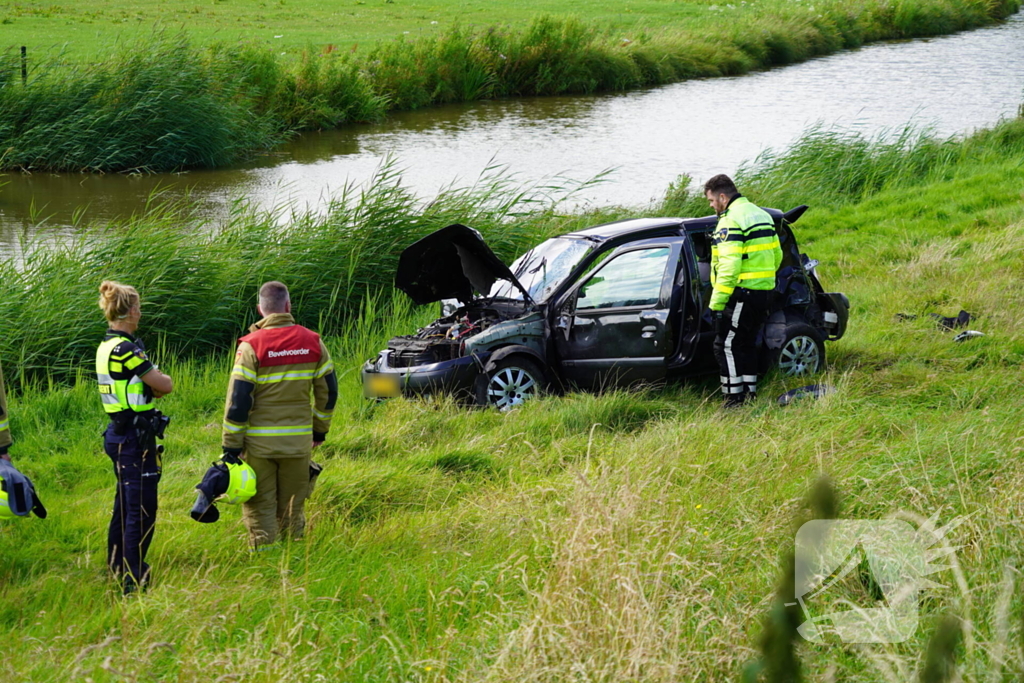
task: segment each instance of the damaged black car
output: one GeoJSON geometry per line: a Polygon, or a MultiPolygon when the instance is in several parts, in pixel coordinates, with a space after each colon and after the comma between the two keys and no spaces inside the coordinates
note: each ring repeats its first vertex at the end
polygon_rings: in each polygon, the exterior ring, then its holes
{"type": "MultiPolygon", "coordinates": [[[[442,317],[414,334],[396,337],[361,370],[365,395],[376,398],[443,392],[465,394],[479,404],[508,409],[551,389],[598,389],[657,382],[718,371],[712,351],[714,332],[709,311],[711,235],[719,219],[712,216],[697,218],[649,218],[618,221],[546,240],[506,267],[474,229],[455,223],[410,245],[401,255],[395,285],[420,305],[443,301],[442,317]]],[[[850,307],[846,295],[825,292],[815,272],[816,262],[801,253],[790,227],[808,207],[802,206],[785,213],[770,208],[783,250],[772,311],[761,333],[764,370],[776,365],[786,376],[818,372],[825,362],[825,341],[843,337],[850,307]]]]}

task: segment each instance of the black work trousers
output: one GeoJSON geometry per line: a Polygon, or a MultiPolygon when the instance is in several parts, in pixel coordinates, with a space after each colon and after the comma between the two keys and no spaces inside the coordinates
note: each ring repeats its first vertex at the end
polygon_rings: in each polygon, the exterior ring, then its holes
{"type": "Polygon", "coordinates": [[[129,427],[123,435],[117,434],[112,423],[104,433],[104,449],[112,461],[117,481],[113,510],[108,531],[108,566],[121,582],[126,595],[148,582],[150,566],[144,561],[152,540],[157,512],[157,489],[161,474],[161,460],[152,435],[129,427]]]}
{"type": "Polygon", "coordinates": [[[773,292],[769,290],[753,290],[737,287],[729,299],[719,323],[714,344],[714,352],[719,365],[722,391],[727,398],[746,394],[752,397],[756,392],[760,350],[758,342],[758,335],[768,316],[773,292]]]}

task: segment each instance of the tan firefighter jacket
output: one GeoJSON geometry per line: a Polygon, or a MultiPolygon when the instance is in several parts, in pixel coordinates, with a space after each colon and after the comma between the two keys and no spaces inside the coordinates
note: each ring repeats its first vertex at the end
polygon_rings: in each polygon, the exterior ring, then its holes
{"type": "Polygon", "coordinates": [[[228,388],[223,429],[222,445],[228,449],[243,449],[247,457],[301,457],[310,455],[313,441],[323,441],[328,431],[337,396],[337,382],[333,363],[326,348],[316,333],[296,324],[289,313],[273,313],[257,322],[239,342],[228,388]]]}

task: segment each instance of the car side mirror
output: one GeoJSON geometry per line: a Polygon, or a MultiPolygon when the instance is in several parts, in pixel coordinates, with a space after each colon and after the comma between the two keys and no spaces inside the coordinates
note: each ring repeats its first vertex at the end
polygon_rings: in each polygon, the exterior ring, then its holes
{"type": "Polygon", "coordinates": [[[571,332],[574,316],[577,301],[577,297],[574,295],[564,302],[559,311],[555,323],[555,328],[563,333],[565,340],[568,341],[571,332]]]}

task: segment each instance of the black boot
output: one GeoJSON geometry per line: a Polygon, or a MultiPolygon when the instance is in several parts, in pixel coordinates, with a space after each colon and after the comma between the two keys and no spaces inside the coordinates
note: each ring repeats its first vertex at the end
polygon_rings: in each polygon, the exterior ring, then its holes
{"type": "Polygon", "coordinates": [[[747,394],[744,393],[728,394],[724,400],[723,409],[730,409],[742,406],[746,401],[747,394]]]}

